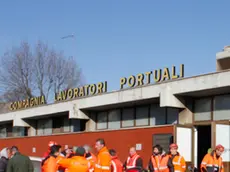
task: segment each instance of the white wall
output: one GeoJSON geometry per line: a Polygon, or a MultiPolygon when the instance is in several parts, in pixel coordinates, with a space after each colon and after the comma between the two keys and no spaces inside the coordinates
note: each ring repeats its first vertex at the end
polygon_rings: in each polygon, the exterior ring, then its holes
{"type": "Polygon", "coordinates": [[[218,124],[216,124],[216,145],[220,144],[224,146],[225,147],[225,151],[222,155],[223,161],[228,162],[230,161],[230,125],[218,124]]]}
{"type": "Polygon", "coordinates": [[[176,142],[178,145],[178,150],[180,154],[184,157],[186,161],[191,162],[192,160],[192,134],[193,130],[190,128],[177,127],[176,130],[176,142]]]}
{"type": "Polygon", "coordinates": [[[197,155],[198,151],[198,132],[196,128],[194,128],[194,141],[193,139],[194,143],[194,157],[193,158],[194,162],[194,166],[198,168],[198,153],[197,155]]]}

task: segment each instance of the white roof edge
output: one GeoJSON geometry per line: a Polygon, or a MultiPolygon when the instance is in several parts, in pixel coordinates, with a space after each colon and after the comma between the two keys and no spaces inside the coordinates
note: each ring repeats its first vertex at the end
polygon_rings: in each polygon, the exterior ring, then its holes
{"type": "Polygon", "coordinates": [[[165,82],[154,83],[137,87],[127,88],[122,89],[114,91],[102,93],[103,94],[98,94],[90,96],[80,97],[79,97],[76,99],[72,99],[63,101],[55,102],[48,104],[46,104],[38,106],[25,109],[15,110],[17,111],[12,111],[0,114],[0,117],[3,114],[15,113],[18,112],[23,111],[36,110],[36,109],[45,107],[50,106],[55,106],[61,103],[67,103],[80,100],[88,99],[100,96],[104,96],[110,94],[118,93],[119,92],[123,92],[135,89],[148,87],[151,86],[156,86],[164,84],[168,84],[173,82],[177,82],[187,80],[189,80],[201,77],[205,77],[210,75],[217,74],[221,73],[230,72],[230,68],[229,70],[213,72],[211,73],[204,74],[188,77],[175,79],[173,80],[163,81],[165,82]]]}
{"type": "Polygon", "coordinates": [[[225,71],[211,73],[203,75],[186,78],[159,83],[155,84],[145,85],[141,87],[120,90],[116,92],[110,92],[94,96],[87,97],[83,97],[78,99],[70,100],[37,107],[5,113],[6,114],[0,114],[1,119],[0,121],[6,121],[15,119],[15,117],[22,118],[27,118],[35,116],[40,116],[59,112],[68,111],[73,111],[73,105],[76,104],[78,109],[82,109],[99,106],[113,104],[122,103],[139,100],[159,97],[159,92],[163,89],[167,87],[171,88],[173,94],[178,94],[195,91],[208,89],[216,87],[217,88],[219,87],[230,86],[230,80],[225,77],[230,75],[230,69],[225,71]],[[136,95],[134,97],[134,90],[136,95]]]}
{"type": "Polygon", "coordinates": [[[29,156],[30,160],[34,161],[38,161],[41,162],[42,160],[42,158],[40,157],[29,156]]]}

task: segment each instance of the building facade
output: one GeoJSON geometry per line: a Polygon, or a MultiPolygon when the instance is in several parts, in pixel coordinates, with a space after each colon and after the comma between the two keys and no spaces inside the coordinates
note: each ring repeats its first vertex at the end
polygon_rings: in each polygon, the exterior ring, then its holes
{"type": "Polygon", "coordinates": [[[226,168],[229,169],[230,157],[230,66],[230,51],[228,46],[223,51],[217,54],[216,60],[217,72],[187,78],[183,78],[184,73],[182,64],[177,71],[174,65],[171,69],[156,70],[135,76],[125,77],[121,78],[120,82],[121,90],[106,93],[107,82],[102,82],[97,84],[85,86],[81,88],[68,90],[62,92],[57,95],[57,101],[52,104],[43,104],[41,99],[34,99],[33,101],[17,102],[11,105],[11,111],[0,114],[0,135],[1,139],[0,144],[1,147],[17,144],[23,152],[31,156],[41,156],[47,148],[47,144],[49,140],[54,140],[63,145],[67,144],[74,145],[89,144],[93,145],[96,138],[100,137],[104,137],[109,147],[117,149],[122,160],[125,160],[128,155],[128,148],[135,145],[138,151],[144,159],[145,165],[150,158],[153,144],[161,144],[166,151],[170,143],[176,142],[179,146],[179,150],[188,163],[193,163],[198,166],[209,148],[219,144],[225,145],[226,150],[223,156],[226,168]],[[150,85],[150,79],[153,79],[156,83],[150,85]]]}

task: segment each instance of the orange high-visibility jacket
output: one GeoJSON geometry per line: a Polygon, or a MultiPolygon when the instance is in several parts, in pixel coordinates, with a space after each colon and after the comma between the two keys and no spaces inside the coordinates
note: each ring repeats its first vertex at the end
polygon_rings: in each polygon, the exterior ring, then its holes
{"type": "Polygon", "coordinates": [[[107,148],[105,147],[103,147],[99,152],[97,157],[97,161],[95,165],[95,172],[111,172],[111,157],[109,153],[107,148]]]}
{"type": "Polygon", "coordinates": [[[117,156],[112,156],[112,159],[111,164],[112,162],[111,167],[111,172],[122,172],[123,170],[123,165],[121,161],[119,160],[117,156]]]}
{"type": "Polygon", "coordinates": [[[91,155],[87,158],[86,159],[91,161],[96,162],[97,160],[96,156],[92,153],[89,154],[91,155]]]}
{"type": "Polygon", "coordinates": [[[186,170],[186,162],[183,156],[181,156],[178,152],[177,155],[174,156],[172,155],[169,156],[172,158],[172,162],[174,167],[174,172],[185,172],[186,170]]]}
{"type": "Polygon", "coordinates": [[[209,153],[205,155],[201,163],[201,171],[204,172],[206,171],[202,170],[202,168],[208,171],[208,172],[210,171],[214,171],[216,168],[216,171],[220,172],[224,172],[224,168],[223,164],[222,157],[217,158],[215,151],[211,152],[213,153],[209,153]]]}
{"type": "Polygon", "coordinates": [[[164,155],[151,156],[151,159],[154,170],[154,172],[170,172],[168,167],[169,155],[164,154],[164,155]]]}
{"type": "Polygon", "coordinates": [[[66,168],[66,171],[71,172],[89,172],[90,164],[90,163],[85,157],[79,156],[75,156],[71,158],[60,159],[60,160],[56,162],[58,163],[57,164],[62,167],[66,168]]]}
{"type": "Polygon", "coordinates": [[[42,172],[57,172],[58,168],[56,157],[52,156],[49,157],[49,158],[45,160],[44,164],[42,166],[42,172]]]}
{"type": "Polygon", "coordinates": [[[95,162],[96,164],[97,160],[96,156],[92,153],[90,153],[90,156],[86,158],[90,163],[91,164],[90,171],[91,172],[93,172],[95,167],[95,162]]]}
{"type": "MultiPolygon", "coordinates": [[[[65,157],[58,155],[60,156],[57,156],[56,160],[57,162],[61,160],[62,159],[67,159],[65,157]]],[[[58,170],[66,171],[65,170],[65,168],[58,165],[58,170]]]]}

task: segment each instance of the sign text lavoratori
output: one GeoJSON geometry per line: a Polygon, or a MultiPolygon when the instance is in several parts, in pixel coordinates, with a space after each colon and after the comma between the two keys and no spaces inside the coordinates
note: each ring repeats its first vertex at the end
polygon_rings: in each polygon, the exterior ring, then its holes
{"type": "Polygon", "coordinates": [[[59,101],[74,99],[79,97],[90,96],[90,95],[94,95],[107,92],[107,81],[103,81],[105,82],[100,82],[96,84],[93,84],[85,85],[81,87],[77,88],[73,88],[66,90],[60,92],[55,95],[55,100],[56,102],[59,101]]]}
{"type": "Polygon", "coordinates": [[[149,84],[153,81],[156,83],[162,82],[163,81],[175,79],[184,77],[184,64],[181,64],[178,70],[177,68],[177,71],[175,66],[172,66],[171,71],[170,69],[166,67],[166,68],[150,71],[143,73],[137,74],[136,76],[132,75],[126,78],[127,77],[122,77],[120,80],[120,89],[124,89],[123,88],[140,86],[144,85],[149,84]]]}
{"type": "Polygon", "coordinates": [[[27,108],[41,105],[46,103],[45,98],[44,96],[38,96],[40,97],[35,97],[28,99],[27,99],[20,101],[12,102],[10,105],[10,109],[11,111],[23,109],[27,108]]]}

